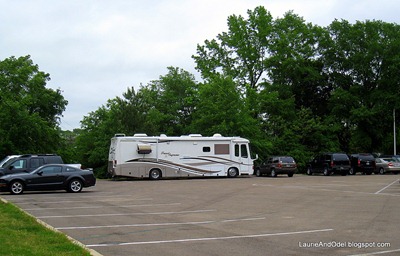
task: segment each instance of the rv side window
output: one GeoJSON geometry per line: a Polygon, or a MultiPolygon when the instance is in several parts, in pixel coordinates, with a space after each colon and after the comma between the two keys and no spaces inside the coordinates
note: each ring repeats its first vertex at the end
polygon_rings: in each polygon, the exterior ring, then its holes
{"type": "Polygon", "coordinates": [[[229,144],[215,144],[214,147],[214,151],[216,155],[224,155],[222,154],[228,155],[230,154],[229,149],[229,144]]]}
{"type": "Polygon", "coordinates": [[[240,156],[240,151],[239,146],[237,143],[235,146],[235,156],[238,157],[240,156]]]}
{"type": "Polygon", "coordinates": [[[203,152],[211,152],[211,148],[209,147],[203,147],[203,152]]]}
{"type": "Polygon", "coordinates": [[[245,144],[241,145],[241,157],[245,158],[249,157],[248,156],[247,148],[245,144]]]}

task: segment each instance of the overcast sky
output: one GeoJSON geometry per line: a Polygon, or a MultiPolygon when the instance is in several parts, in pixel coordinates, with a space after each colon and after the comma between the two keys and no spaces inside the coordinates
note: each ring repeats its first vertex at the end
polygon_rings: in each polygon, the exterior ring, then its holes
{"type": "Polygon", "coordinates": [[[247,10],[263,5],[275,18],[283,16],[285,12],[292,10],[307,21],[320,26],[327,26],[335,19],[345,19],[352,23],[356,21],[377,20],[400,24],[400,0],[266,0],[262,1],[252,0],[79,0],[0,0],[0,60],[13,56],[17,57],[30,55],[34,63],[38,65],[40,70],[50,74],[51,80],[46,86],[55,89],[61,89],[64,97],[69,103],[66,110],[63,114],[61,127],[64,131],[80,127],[80,120],[89,113],[96,110],[110,99],[120,96],[131,86],[138,88],[142,84],[158,79],[160,75],[166,75],[168,66],[183,68],[200,78],[195,69],[195,64],[191,56],[196,53],[196,44],[203,44],[205,40],[215,38],[217,34],[227,31],[227,19],[230,14],[241,15],[247,19],[247,10]]]}

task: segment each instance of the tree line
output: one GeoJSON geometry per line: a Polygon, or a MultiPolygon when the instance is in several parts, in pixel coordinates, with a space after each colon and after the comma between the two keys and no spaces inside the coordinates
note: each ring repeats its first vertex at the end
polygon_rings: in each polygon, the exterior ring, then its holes
{"type": "MultiPolygon", "coordinates": [[[[400,28],[397,24],[374,20],[358,21],[352,24],[345,20],[335,20],[326,28],[307,22],[301,17],[290,11],[280,18],[274,18],[263,6],[247,11],[247,17],[232,15],[227,18],[228,30],[197,46],[197,51],[192,57],[203,81],[197,81],[194,75],[178,67],[168,67],[166,74],[137,88],[131,87],[119,97],[111,99],[96,110],[83,117],[80,128],[71,132],[58,130],[61,153],[87,166],[98,168],[100,173],[105,173],[110,139],[116,133],[132,134],[137,133],[177,135],[199,133],[206,136],[219,133],[225,136],[240,136],[250,139],[253,151],[263,159],[269,155],[292,155],[302,168],[315,153],[327,151],[354,152],[376,152],[393,153],[393,111],[399,107],[400,79],[400,28]]],[[[58,91],[52,91],[53,96],[59,96],[56,110],[52,112],[53,118],[46,121],[53,128],[38,134],[52,135],[57,128],[54,118],[61,114],[67,103],[58,91]]],[[[0,144],[1,153],[16,149],[21,150],[9,134],[7,142],[0,144]]],[[[0,125],[0,134],[9,132],[8,126],[0,125]]],[[[0,106],[4,117],[8,117],[2,110],[8,107],[1,101],[0,106]]],[[[3,72],[0,70],[0,83],[3,89],[3,72]]],[[[41,117],[39,113],[32,112],[34,116],[41,117]]],[[[49,77],[42,74],[44,81],[49,77]]]]}

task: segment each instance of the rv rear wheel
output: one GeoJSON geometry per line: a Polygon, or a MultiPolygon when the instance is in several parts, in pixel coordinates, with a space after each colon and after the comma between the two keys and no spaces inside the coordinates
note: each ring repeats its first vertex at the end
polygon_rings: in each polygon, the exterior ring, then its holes
{"type": "Polygon", "coordinates": [[[228,171],[228,177],[237,177],[238,175],[238,171],[237,169],[232,167],[233,168],[229,168],[228,171]]]}
{"type": "Polygon", "coordinates": [[[157,169],[151,169],[149,174],[149,178],[153,180],[157,180],[161,178],[162,177],[161,170],[157,169]]]}

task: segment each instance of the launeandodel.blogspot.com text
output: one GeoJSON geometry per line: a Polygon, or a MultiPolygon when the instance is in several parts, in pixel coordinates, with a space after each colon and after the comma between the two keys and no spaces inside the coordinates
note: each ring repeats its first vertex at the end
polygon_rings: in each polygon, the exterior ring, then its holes
{"type": "Polygon", "coordinates": [[[301,248],[355,248],[359,249],[378,248],[390,248],[391,244],[388,242],[364,242],[336,241],[324,242],[320,241],[318,242],[299,242],[298,245],[301,248]]]}

